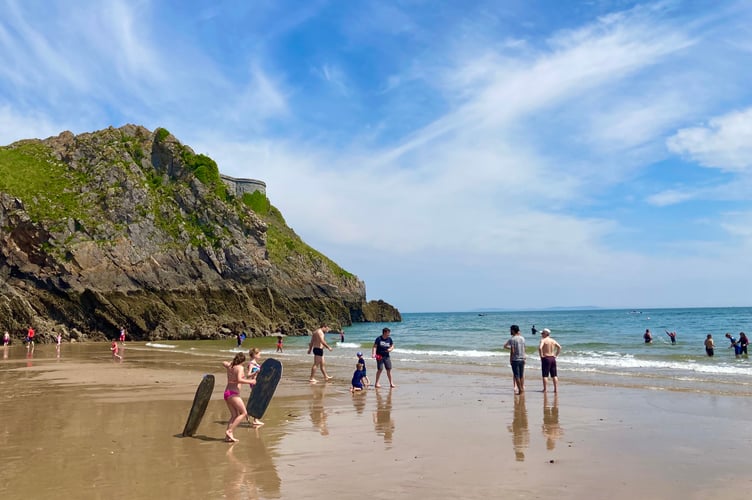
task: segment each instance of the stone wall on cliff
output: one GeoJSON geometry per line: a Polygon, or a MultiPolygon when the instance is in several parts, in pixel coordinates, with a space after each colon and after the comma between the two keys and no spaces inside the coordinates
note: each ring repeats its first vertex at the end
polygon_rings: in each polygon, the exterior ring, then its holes
{"type": "Polygon", "coordinates": [[[241,329],[257,336],[276,332],[304,334],[324,321],[338,326],[385,317],[367,304],[364,283],[303,243],[272,205],[254,212],[255,200],[239,198],[228,191],[211,159],[194,153],[165,130],[150,131],[140,126],[129,125],[76,136],[69,132],[44,140],[22,141],[0,149],[0,194],[0,328],[19,338],[30,324],[35,326],[43,340],[60,331],[66,337],[113,338],[123,325],[134,339],[212,338],[241,329]]]}

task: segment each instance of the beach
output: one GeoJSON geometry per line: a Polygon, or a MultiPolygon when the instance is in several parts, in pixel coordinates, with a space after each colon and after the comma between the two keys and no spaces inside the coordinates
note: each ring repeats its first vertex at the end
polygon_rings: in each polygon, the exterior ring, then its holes
{"type": "MultiPolygon", "coordinates": [[[[373,389],[352,396],[348,389],[354,363],[333,359],[328,368],[334,382],[308,385],[310,362],[303,355],[283,359],[285,374],[259,430],[244,424],[235,432],[240,442],[232,445],[222,442],[228,412],[222,398],[225,380],[221,359],[144,349],[141,343],[126,344],[123,363],[111,360],[107,344],[64,344],[58,358],[54,346],[37,346],[31,359],[22,345],[10,346],[0,365],[1,448],[3,477],[0,487],[1,498],[356,498],[569,498],[747,498],[752,485],[748,452],[752,444],[752,401],[749,397],[677,390],[636,388],[568,380],[562,371],[559,395],[542,393],[538,370],[528,370],[526,394],[513,396],[510,370],[506,362],[488,371],[401,366],[395,362],[395,389],[373,389]],[[204,373],[215,373],[217,380],[213,397],[195,438],[180,437],[196,388],[204,373]]],[[[369,377],[374,381],[376,369],[369,367],[369,377]]],[[[264,350],[263,357],[274,357],[272,350],[264,350]]]]}

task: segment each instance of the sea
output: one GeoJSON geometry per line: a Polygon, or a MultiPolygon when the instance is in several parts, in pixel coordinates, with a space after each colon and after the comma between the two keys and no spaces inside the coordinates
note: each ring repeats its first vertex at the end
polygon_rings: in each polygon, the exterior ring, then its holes
{"type": "MultiPolygon", "coordinates": [[[[355,368],[356,352],[363,351],[370,372],[375,371],[375,361],[370,359],[371,347],[384,326],[389,327],[395,346],[392,358],[395,370],[422,371],[440,376],[457,372],[475,374],[479,377],[509,375],[509,354],[503,347],[512,324],[518,325],[526,341],[528,359],[526,364],[527,376],[540,379],[540,363],[537,352],[541,329],[546,328],[562,347],[558,362],[560,384],[570,383],[752,396],[752,360],[745,356],[736,357],[725,334],[738,338],[741,331],[752,332],[752,307],[735,308],[704,308],[524,311],[481,312],[404,313],[402,323],[360,323],[344,328],[345,339],[342,343],[339,333],[329,332],[327,340],[334,350],[325,353],[328,366],[355,368]],[[715,356],[707,357],[703,342],[709,333],[715,341],[715,356]],[[651,344],[644,343],[643,334],[649,328],[654,338],[651,344]],[[676,332],[676,345],[671,344],[666,330],[676,332]],[[539,332],[532,335],[533,324],[539,332]]],[[[172,351],[198,355],[225,356],[256,346],[262,348],[262,355],[303,362],[311,359],[306,350],[310,337],[284,336],[284,352],[276,353],[276,337],[248,338],[239,349],[234,339],[212,341],[148,342],[140,348],[172,351]]]]}

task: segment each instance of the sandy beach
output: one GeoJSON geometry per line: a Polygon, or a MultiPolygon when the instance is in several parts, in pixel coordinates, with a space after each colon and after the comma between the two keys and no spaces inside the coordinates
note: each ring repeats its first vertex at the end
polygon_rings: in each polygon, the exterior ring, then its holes
{"type": "MultiPolygon", "coordinates": [[[[746,499],[752,486],[749,458],[752,441],[752,398],[682,391],[635,389],[571,381],[561,372],[560,394],[542,394],[538,372],[528,372],[527,393],[513,396],[509,366],[500,366],[494,375],[455,371],[451,374],[395,366],[396,389],[372,389],[352,396],[348,389],[353,366],[330,364],[333,383],[308,385],[308,362],[285,360],[285,374],[259,430],[244,425],[235,432],[240,442],[230,446],[222,441],[228,412],[222,399],[225,377],[219,361],[126,350],[123,363],[111,361],[106,344],[63,345],[58,359],[54,346],[38,346],[29,358],[23,345],[8,348],[0,364],[0,461],[3,471],[0,493],[1,498],[292,498],[503,498],[692,498],[746,499]],[[213,398],[195,438],[180,438],[196,387],[205,372],[218,376],[213,398]]],[[[372,382],[376,371],[368,369],[372,382]]]]}

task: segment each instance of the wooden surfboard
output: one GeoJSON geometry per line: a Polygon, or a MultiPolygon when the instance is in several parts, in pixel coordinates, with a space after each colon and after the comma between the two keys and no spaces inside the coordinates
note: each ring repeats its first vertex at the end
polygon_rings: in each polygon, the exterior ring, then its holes
{"type": "Polygon", "coordinates": [[[277,359],[269,358],[262,363],[257,379],[257,383],[253,388],[247,406],[247,411],[250,416],[258,419],[262,418],[273,396],[282,375],[282,365],[277,359]]]}
{"type": "Polygon", "coordinates": [[[193,436],[201,422],[213,392],[215,381],[214,375],[210,374],[206,374],[198,386],[190,412],[182,434],[182,436],[187,437],[193,436]]]}

